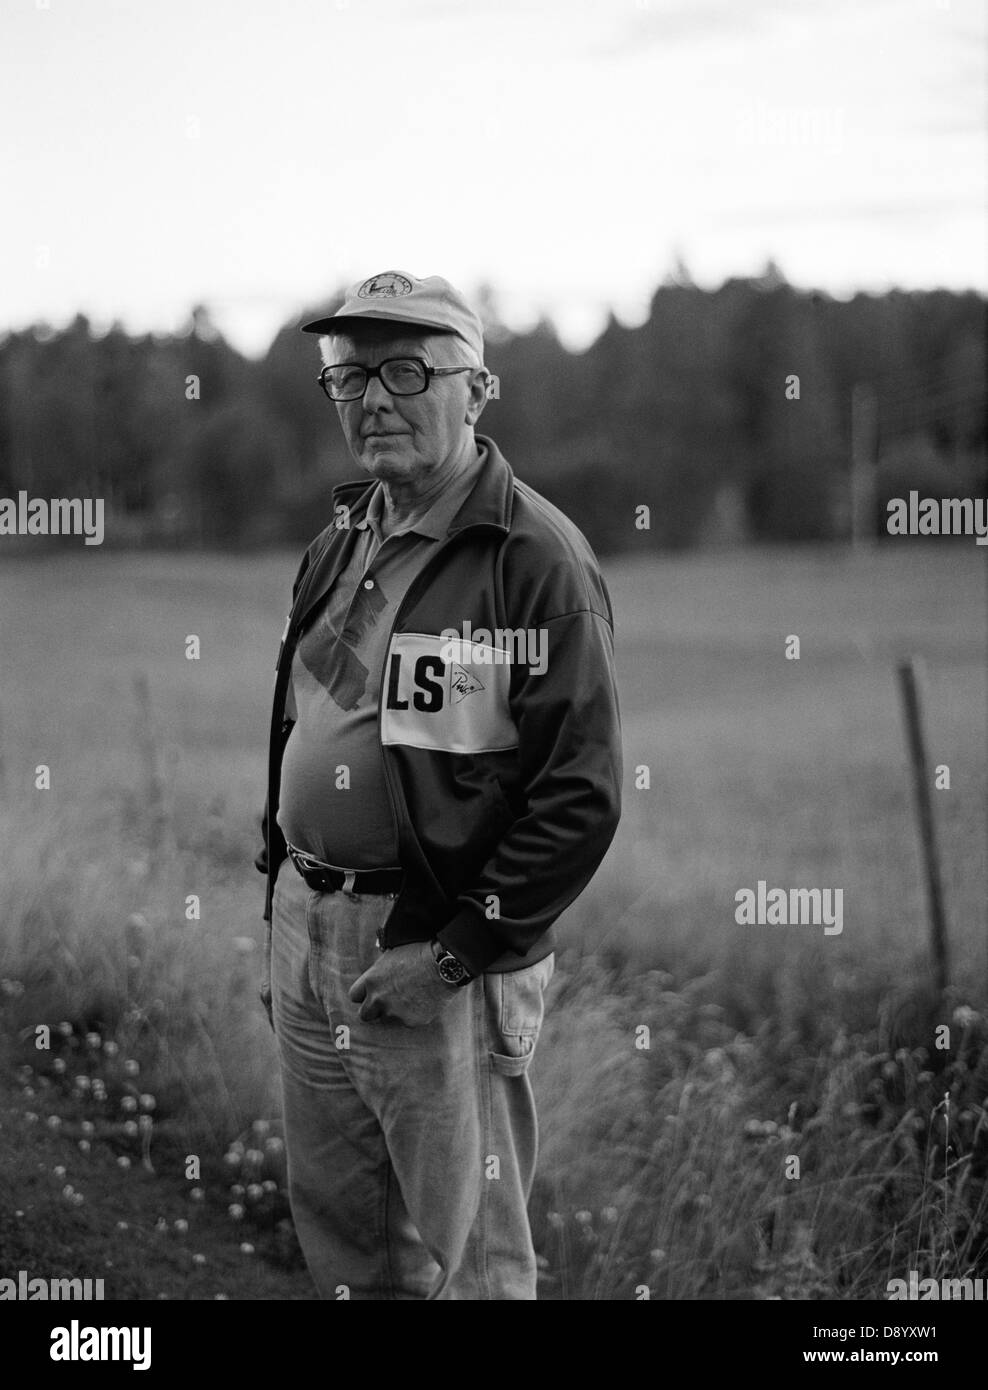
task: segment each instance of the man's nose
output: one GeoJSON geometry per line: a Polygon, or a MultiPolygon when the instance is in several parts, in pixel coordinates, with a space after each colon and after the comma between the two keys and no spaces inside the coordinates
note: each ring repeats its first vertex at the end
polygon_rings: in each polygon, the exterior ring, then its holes
{"type": "Polygon", "coordinates": [[[368,380],[363,399],[363,407],[365,411],[372,412],[383,409],[390,409],[392,405],[391,397],[379,377],[373,377],[368,380]]]}

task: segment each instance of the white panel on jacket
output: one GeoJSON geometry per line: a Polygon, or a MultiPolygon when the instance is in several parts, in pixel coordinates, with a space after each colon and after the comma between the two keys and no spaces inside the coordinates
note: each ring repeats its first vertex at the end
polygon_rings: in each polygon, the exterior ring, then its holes
{"type": "Polygon", "coordinates": [[[381,743],[470,754],[517,748],[518,736],[508,708],[512,653],[492,646],[436,635],[405,633],[392,637],[386,667],[381,714],[381,743]]]}

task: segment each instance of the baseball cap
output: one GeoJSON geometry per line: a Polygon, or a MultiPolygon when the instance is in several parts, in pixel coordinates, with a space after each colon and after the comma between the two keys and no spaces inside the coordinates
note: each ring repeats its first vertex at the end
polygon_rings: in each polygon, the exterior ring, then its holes
{"type": "Polygon", "coordinates": [[[302,332],[325,334],[346,328],[353,320],[376,319],[416,325],[456,334],[476,352],[480,363],[484,360],[483,331],[480,319],[461,294],[448,281],[438,276],[418,278],[405,272],[392,270],[377,274],[353,285],[346,292],[344,302],[334,315],[302,325],[302,332]]]}

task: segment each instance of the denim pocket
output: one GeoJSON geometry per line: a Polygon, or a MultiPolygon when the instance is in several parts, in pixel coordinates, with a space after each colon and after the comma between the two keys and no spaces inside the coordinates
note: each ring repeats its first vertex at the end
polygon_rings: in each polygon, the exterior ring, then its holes
{"type": "Polygon", "coordinates": [[[493,1070],[505,1076],[518,1076],[527,1071],[535,1052],[544,1016],[544,992],[550,981],[554,970],[554,952],[543,959],[518,971],[484,975],[483,982],[489,1037],[489,1055],[493,1070]]]}

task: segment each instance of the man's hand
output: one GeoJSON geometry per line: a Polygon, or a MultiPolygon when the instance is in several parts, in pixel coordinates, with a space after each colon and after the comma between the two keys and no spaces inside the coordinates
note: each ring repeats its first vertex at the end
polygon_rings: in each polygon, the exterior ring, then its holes
{"type": "Polygon", "coordinates": [[[373,1021],[385,1018],[397,1021],[409,1027],[421,1026],[431,1022],[450,1001],[457,990],[442,981],[438,974],[431,946],[427,943],[413,943],[384,951],[371,967],[356,980],[349,992],[350,1001],[360,1004],[359,1016],[362,1021],[373,1021]]]}

